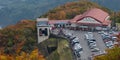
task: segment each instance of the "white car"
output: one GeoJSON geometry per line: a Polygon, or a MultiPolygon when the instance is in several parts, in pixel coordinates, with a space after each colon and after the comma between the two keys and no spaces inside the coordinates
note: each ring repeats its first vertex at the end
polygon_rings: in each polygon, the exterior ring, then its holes
{"type": "Polygon", "coordinates": [[[109,42],[105,42],[105,43],[108,48],[112,48],[114,44],[113,43],[112,41],[107,41],[109,42]]]}
{"type": "Polygon", "coordinates": [[[90,43],[89,46],[97,46],[96,43],[90,43]]]}
{"type": "Polygon", "coordinates": [[[92,32],[88,32],[88,34],[94,34],[92,32]]]}
{"type": "Polygon", "coordinates": [[[88,40],[89,39],[88,34],[85,34],[85,39],[88,40]]]}
{"type": "Polygon", "coordinates": [[[102,34],[102,32],[98,32],[98,34],[102,34]]]}
{"type": "Polygon", "coordinates": [[[79,37],[78,39],[77,37],[73,39],[72,42],[79,41],[79,37]]]}
{"type": "Polygon", "coordinates": [[[79,43],[76,43],[73,48],[74,50],[75,51],[79,53],[83,53],[83,49],[79,43]]]}
{"type": "Polygon", "coordinates": [[[72,36],[72,33],[68,33],[67,35],[72,36]]]}
{"type": "Polygon", "coordinates": [[[96,43],[91,43],[90,45],[89,43],[89,48],[92,49],[97,47],[96,43]]]}
{"type": "Polygon", "coordinates": [[[72,40],[71,44],[74,45],[77,43],[79,43],[79,40],[80,39],[76,38],[72,40]]]}
{"type": "Polygon", "coordinates": [[[92,40],[88,40],[88,45],[92,44],[90,43],[95,43],[96,45],[96,42],[92,40]]]}
{"type": "Polygon", "coordinates": [[[92,32],[88,32],[87,36],[88,34],[88,39],[95,39],[92,37],[94,37],[92,32]]]}
{"type": "Polygon", "coordinates": [[[118,38],[114,36],[113,35],[112,39],[115,40],[118,38]]]}
{"type": "Polygon", "coordinates": [[[97,52],[101,50],[98,48],[94,48],[90,50],[93,52],[97,52]]]}

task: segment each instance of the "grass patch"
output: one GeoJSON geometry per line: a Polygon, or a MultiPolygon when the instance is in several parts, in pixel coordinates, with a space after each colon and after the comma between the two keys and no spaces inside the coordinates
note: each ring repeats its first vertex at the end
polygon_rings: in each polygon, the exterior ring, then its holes
{"type": "Polygon", "coordinates": [[[116,23],[117,26],[119,31],[120,31],[120,23],[116,23]]]}
{"type": "Polygon", "coordinates": [[[72,54],[70,49],[69,44],[67,40],[62,40],[58,45],[58,49],[57,50],[60,56],[60,60],[72,60],[72,54]]]}
{"type": "Polygon", "coordinates": [[[69,46],[69,42],[67,41],[67,39],[64,38],[62,38],[55,35],[50,35],[50,38],[40,43],[40,45],[39,45],[40,47],[39,47],[43,54],[43,55],[45,55],[46,58],[46,60],[74,60],[72,59],[72,52],[69,46]],[[49,54],[47,54],[46,48],[45,48],[47,45],[48,47],[57,47],[56,50],[53,51],[52,53],[49,54]],[[41,45],[41,46],[40,45],[41,45]]]}
{"type": "Polygon", "coordinates": [[[48,56],[46,60],[72,60],[72,56],[71,49],[70,49],[68,41],[64,39],[60,40],[59,41],[57,50],[53,52],[53,53],[48,56]]]}
{"type": "Polygon", "coordinates": [[[59,55],[57,51],[58,50],[55,51],[47,57],[46,56],[46,60],[60,60],[59,55]]]}

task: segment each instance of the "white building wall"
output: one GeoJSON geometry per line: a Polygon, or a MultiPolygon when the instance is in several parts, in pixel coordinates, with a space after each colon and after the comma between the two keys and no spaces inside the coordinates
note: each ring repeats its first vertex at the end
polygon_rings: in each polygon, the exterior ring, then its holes
{"type": "Polygon", "coordinates": [[[49,38],[50,33],[49,28],[50,27],[37,27],[37,30],[38,42],[39,43],[49,38]],[[48,36],[43,36],[45,35],[41,36],[40,37],[39,30],[40,29],[45,30],[43,29],[47,28],[48,36]]]}
{"type": "Polygon", "coordinates": [[[37,30],[38,42],[39,43],[49,38],[50,33],[49,29],[50,31],[50,26],[46,23],[48,23],[48,18],[37,18],[36,21],[37,21],[37,25],[35,26],[37,26],[37,30]],[[47,36],[45,36],[45,34],[47,31],[47,36]],[[41,30],[42,31],[39,30],[40,28],[41,30]],[[48,31],[45,30],[46,28],[47,30],[48,31]],[[43,22],[44,22],[44,23],[43,24],[43,22]],[[40,33],[41,33],[41,34],[40,35],[40,33]]]}
{"type": "Polygon", "coordinates": [[[71,27],[76,27],[78,25],[74,23],[73,24],[72,22],[71,27]]]}

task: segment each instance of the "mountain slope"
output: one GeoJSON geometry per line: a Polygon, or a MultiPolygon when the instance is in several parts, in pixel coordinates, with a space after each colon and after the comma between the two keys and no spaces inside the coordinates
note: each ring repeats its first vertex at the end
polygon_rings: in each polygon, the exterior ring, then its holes
{"type": "Polygon", "coordinates": [[[110,10],[107,8],[101,6],[95,3],[87,1],[82,1],[78,2],[71,2],[61,6],[57,6],[59,7],[52,9],[54,10],[51,10],[47,13],[39,17],[48,17],[49,19],[56,20],[68,19],[72,19],[73,18],[77,15],[79,15],[83,13],[89,9],[94,8],[99,8],[111,14],[111,10],[110,10]]]}

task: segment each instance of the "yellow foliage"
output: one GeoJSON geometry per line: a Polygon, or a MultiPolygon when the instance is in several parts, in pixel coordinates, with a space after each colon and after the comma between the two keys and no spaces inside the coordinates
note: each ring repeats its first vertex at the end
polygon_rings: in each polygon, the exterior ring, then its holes
{"type": "Polygon", "coordinates": [[[114,48],[110,49],[107,50],[107,54],[102,55],[94,57],[94,60],[120,60],[119,57],[120,59],[120,53],[119,55],[120,51],[120,47],[116,47],[116,45],[114,48]]]}
{"type": "Polygon", "coordinates": [[[31,53],[20,52],[22,53],[19,55],[17,53],[15,57],[14,55],[12,56],[2,54],[0,54],[0,60],[44,60],[46,59],[42,56],[44,55],[39,55],[38,53],[38,49],[33,50],[31,53]]]}
{"type": "Polygon", "coordinates": [[[0,58],[0,60],[7,60],[7,57],[3,55],[1,55],[0,58]]]}

